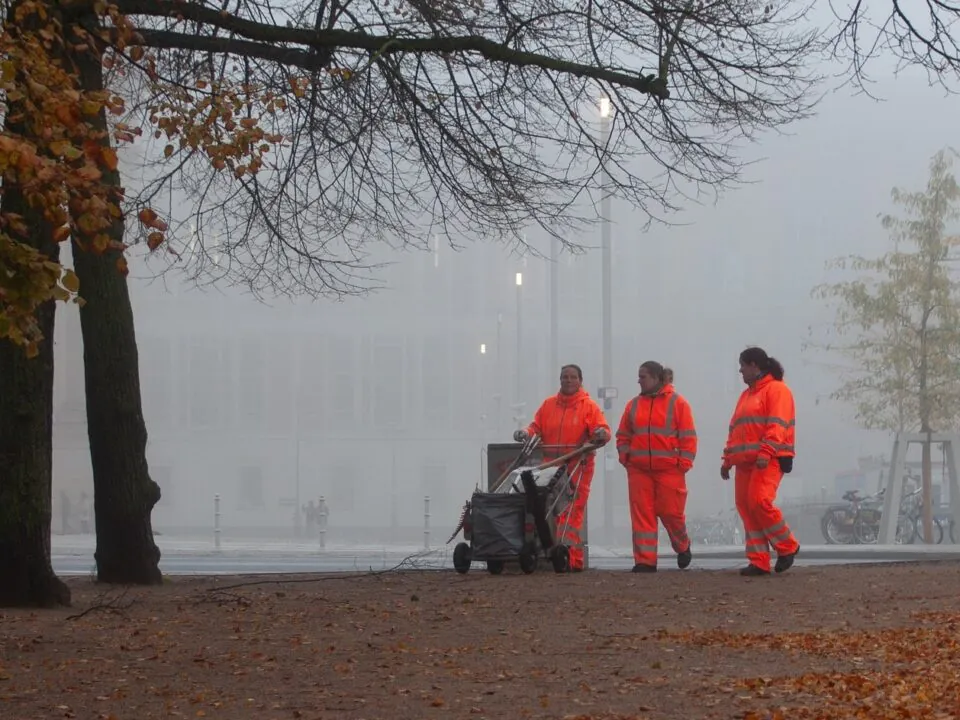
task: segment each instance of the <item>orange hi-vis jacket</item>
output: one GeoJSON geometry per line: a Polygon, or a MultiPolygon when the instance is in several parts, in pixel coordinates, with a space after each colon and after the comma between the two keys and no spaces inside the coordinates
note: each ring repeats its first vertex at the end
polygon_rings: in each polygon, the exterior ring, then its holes
{"type": "MultiPolygon", "coordinates": [[[[549,461],[576,448],[591,438],[598,428],[604,428],[609,435],[610,429],[601,409],[586,390],[582,388],[572,395],[557,394],[546,399],[537,411],[532,422],[527,429],[528,435],[539,435],[544,446],[543,453],[543,461],[549,461]]],[[[591,452],[584,460],[584,469],[590,469],[594,463],[594,456],[591,452]]]]}
{"type": "Polygon", "coordinates": [[[784,382],[776,380],[771,375],[765,375],[743,391],[738,401],[730,422],[728,439],[723,454],[723,463],[726,467],[755,464],[760,454],[769,458],[795,456],[795,406],[792,392],[784,382]]]}
{"type": "Polygon", "coordinates": [[[625,465],[640,470],[654,471],[679,470],[684,473],[692,468],[696,455],[698,443],[692,411],[687,401],[675,391],[673,384],[666,384],[653,395],[637,395],[625,408],[616,436],[617,450],[622,460],[626,459],[625,465]]]}

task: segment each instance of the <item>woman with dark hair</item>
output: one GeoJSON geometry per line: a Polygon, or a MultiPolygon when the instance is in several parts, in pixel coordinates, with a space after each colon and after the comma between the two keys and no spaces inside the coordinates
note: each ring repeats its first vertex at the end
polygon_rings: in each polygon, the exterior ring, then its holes
{"type": "Polygon", "coordinates": [[[617,449],[620,462],[627,470],[629,502],[633,535],[634,573],[651,573],[657,570],[658,548],[658,520],[663,523],[677,557],[678,568],[685,569],[690,565],[692,557],[685,519],[687,492],[685,475],[693,466],[697,449],[697,437],[691,407],[666,378],[667,369],[657,362],[647,361],[640,366],[637,377],[642,392],[630,401],[624,411],[616,436],[617,449]]]}
{"type": "MultiPolygon", "coordinates": [[[[561,367],[559,392],[545,400],[537,411],[531,424],[524,430],[517,430],[514,435],[516,442],[524,442],[532,435],[540,436],[543,447],[543,461],[549,461],[572,450],[589,441],[600,447],[611,439],[610,428],[599,406],[582,386],[582,370],[578,365],[571,364],[561,367]]],[[[577,572],[584,570],[584,556],[581,532],[595,467],[595,453],[590,452],[584,459],[575,478],[576,494],[568,507],[557,519],[557,528],[566,527],[565,535],[557,539],[569,547],[570,571],[577,572]]],[[[570,462],[571,468],[577,464],[575,460],[570,462]]]]}
{"type": "Polygon", "coordinates": [[[782,573],[792,566],[800,546],[774,502],[783,474],[791,472],[795,455],[795,408],[793,394],[784,381],[784,369],[780,362],[758,347],[749,347],[739,355],[740,373],[747,387],[740,396],[730,422],[728,439],[723,454],[721,477],[728,481],[731,467],[735,469],[735,490],[736,506],[744,526],[748,564],[739,574],[747,576],[767,576],[771,570],[770,545],[778,555],[774,570],[782,573]]]}

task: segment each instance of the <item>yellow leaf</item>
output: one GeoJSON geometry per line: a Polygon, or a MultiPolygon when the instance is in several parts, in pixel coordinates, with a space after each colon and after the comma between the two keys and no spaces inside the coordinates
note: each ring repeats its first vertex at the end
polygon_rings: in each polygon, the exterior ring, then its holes
{"type": "Polygon", "coordinates": [[[5,83],[10,82],[15,78],[16,72],[16,66],[12,61],[7,60],[0,63],[0,80],[5,83]]]}
{"type": "Polygon", "coordinates": [[[66,269],[61,279],[61,283],[65,289],[73,293],[79,292],[80,286],[80,282],[78,277],[73,270],[66,269]]]}
{"type": "Polygon", "coordinates": [[[37,357],[39,353],[39,348],[37,342],[28,342],[25,347],[25,354],[28,359],[31,359],[37,357]]]}

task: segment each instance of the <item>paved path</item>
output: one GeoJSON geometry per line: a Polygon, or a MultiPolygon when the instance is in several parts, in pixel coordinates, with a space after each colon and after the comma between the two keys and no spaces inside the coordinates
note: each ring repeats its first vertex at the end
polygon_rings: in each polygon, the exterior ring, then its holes
{"type": "MultiPolygon", "coordinates": [[[[429,550],[414,546],[330,545],[322,550],[317,543],[300,543],[280,541],[223,541],[218,551],[211,540],[162,537],[156,539],[162,553],[160,566],[163,572],[171,575],[210,574],[254,574],[363,571],[390,569],[404,562],[404,567],[427,569],[451,569],[453,544],[429,550]]],[[[960,545],[924,546],[840,546],[812,545],[803,547],[798,563],[811,565],[944,559],[960,560],[960,545]]],[[[60,575],[85,575],[94,573],[94,538],[90,536],[54,536],[52,544],[53,569],[60,575]]],[[[740,567],[744,562],[742,547],[695,546],[693,568],[714,570],[740,567]]],[[[602,570],[628,570],[634,562],[627,548],[590,547],[591,568],[602,570]]],[[[661,549],[661,569],[676,569],[673,554],[667,549],[661,549]]],[[[475,563],[473,570],[483,570],[483,564],[475,563]]]]}

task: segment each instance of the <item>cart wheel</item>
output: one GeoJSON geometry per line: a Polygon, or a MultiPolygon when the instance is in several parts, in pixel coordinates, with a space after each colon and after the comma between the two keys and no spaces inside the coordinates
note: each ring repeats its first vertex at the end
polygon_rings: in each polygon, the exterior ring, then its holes
{"type": "Polygon", "coordinates": [[[472,560],[472,550],[469,544],[463,542],[456,544],[453,555],[453,562],[456,572],[462,574],[466,574],[470,568],[472,560]]]}
{"type": "Polygon", "coordinates": [[[503,560],[488,560],[487,563],[487,568],[489,573],[493,575],[499,575],[503,572],[505,564],[503,560]]]}
{"type": "Polygon", "coordinates": [[[564,545],[557,545],[552,554],[552,563],[556,573],[564,573],[569,572],[570,568],[569,559],[569,549],[564,545]]]}
{"type": "Polygon", "coordinates": [[[522,572],[526,574],[531,574],[536,571],[538,564],[538,557],[537,546],[533,543],[526,543],[521,550],[519,557],[519,562],[522,572]]]}

